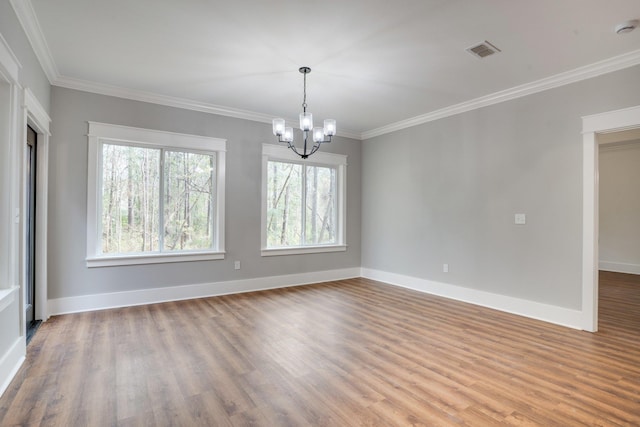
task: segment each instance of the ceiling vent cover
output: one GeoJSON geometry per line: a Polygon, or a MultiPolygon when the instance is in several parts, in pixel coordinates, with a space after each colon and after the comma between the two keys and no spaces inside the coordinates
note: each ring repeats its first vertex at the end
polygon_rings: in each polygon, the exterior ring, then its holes
{"type": "Polygon", "coordinates": [[[491,55],[502,51],[488,41],[485,41],[470,47],[465,50],[477,58],[484,58],[491,55]]]}

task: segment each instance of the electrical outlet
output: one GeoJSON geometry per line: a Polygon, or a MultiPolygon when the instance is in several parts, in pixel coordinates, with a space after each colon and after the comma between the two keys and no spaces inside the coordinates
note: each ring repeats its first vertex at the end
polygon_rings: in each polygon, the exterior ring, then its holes
{"type": "Polygon", "coordinates": [[[445,264],[447,263],[443,264],[443,271],[444,273],[448,273],[449,271],[449,264],[445,264]]]}
{"type": "Polygon", "coordinates": [[[516,215],[515,213],[515,217],[514,221],[516,225],[525,225],[526,223],[526,215],[523,213],[517,213],[516,215]]]}
{"type": "Polygon", "coordinates": [[[234,268],[235,270],[239,270],[241,267],[240,261],[235,261],[234,264],[234,268]]]}

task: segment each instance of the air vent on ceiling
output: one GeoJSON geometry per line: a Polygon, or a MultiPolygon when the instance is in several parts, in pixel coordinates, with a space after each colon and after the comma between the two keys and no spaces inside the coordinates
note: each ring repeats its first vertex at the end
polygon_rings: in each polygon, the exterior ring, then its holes
{"type": "Polygon", "coordinates": [[[465,50],[474,56],[480,58],[484,58],[491,55],[502,51],[488,41],[485,41],[470,47],[465,50]]]}

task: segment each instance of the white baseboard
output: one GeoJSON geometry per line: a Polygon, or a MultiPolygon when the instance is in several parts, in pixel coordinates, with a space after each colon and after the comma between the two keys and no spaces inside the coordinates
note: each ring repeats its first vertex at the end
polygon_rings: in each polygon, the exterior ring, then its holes
{"type": "Polygon", "coordinates": [[[11,347],[0,359],[0,397],[5,392],[14,377],[25,360],[26,350],[26,345],[25,336],[20,336],[11,347]]]}
{"type": "Polygon", "coordinates": [[[582,329],[582,312],[580,311],[502,295],[459,286],[402,275],[372,269],[362,268],[362,277],[387,283],[398,286],[473,304],[552,323],[576,329],[582,329]]]}
{"type": "Polygon", "coordinates": [[[605,261],[601,260],[599,263],[599,269],[601,270],[614,272],[631,274],[640,275],[640,265],[636,264],[622,263],[609,261],[605,261]]]}
{"type": "Polygon", "coordinates": [[[48,302],[48,310],[50,315],[54,315],[98,310],[122,307],[198,298],[256,291],[287,287],[360,277],[360,267],[342,269],[248,279],[177,286],[161,288],[145,289],[120,292],[51,299],[48,302]]]}
{"type": "Polygon", "coordinates": [[[384,282],[390,284],[523,316],[577,329],[582,329],[582,312],[580,311],[448,284],[365,268],[349,268],[343,269],[220,282],[138,290],[53,299],[49,300],[48,308],[51,315],[90,311],[147,304],[248,292],[295,286],[359,277],[363,277],[384,282]]]}

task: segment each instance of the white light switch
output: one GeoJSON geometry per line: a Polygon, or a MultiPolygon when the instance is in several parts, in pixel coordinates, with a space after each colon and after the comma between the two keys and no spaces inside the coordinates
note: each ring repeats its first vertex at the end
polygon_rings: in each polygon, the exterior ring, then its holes
{"type": "Polygon", "coordinates": [[[520,225],[525,225],[526,223],[526,215],[523,213],[519,213],[515,214],[515,224],[520,225]]]}

